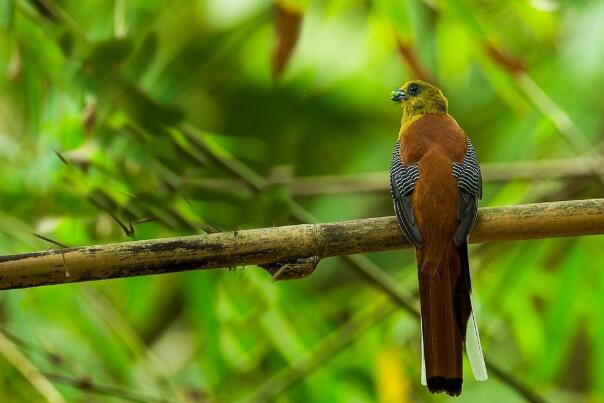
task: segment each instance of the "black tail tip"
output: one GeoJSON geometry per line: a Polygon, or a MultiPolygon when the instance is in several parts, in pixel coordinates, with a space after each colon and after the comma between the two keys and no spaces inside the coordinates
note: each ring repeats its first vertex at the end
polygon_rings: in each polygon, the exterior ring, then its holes
{"type": "Polygon", "coordinates": [[[447,378],[436,376],[438,377],[432,377],[427,380],[427,384],[428,388],[431,393],[439,393],[444,392],[451,396],[458,396],[461,394],[463,379],[459,378],[447,378]]]}

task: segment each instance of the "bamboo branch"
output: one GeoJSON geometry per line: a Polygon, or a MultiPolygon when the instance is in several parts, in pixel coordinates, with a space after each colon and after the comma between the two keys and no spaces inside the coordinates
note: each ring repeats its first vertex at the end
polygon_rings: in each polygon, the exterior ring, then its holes
{"type": "MultiPolygon", "coordinates": [[[[594,175],[591,166],[596,162],[587,157],[565,159],[492,163],[484,164],[481,168],[485,182],[502,182],[516,180],[555,179],[588,177],[594,175]]],[[[304,177],[297,178],[291,185],[292,195],[311,195],[337,193],[386,192],[389,188],[389,182],[390,176],[388,172],[367,173],[352,175],[304,177]]],[[[604,165],[599,169],[604,173],[604,165]]]]}
{"type": "MultiPolygon", "coordinates": [[[[490,163],[482,164],[483,180],[491,182],[502,182],[516,180],[554,179],[563,179],[584,178],[594,176],[593,166],[599,162],[592,157],[577,157],[576,158],[510,162],[490,163]]],[[[275,186],[284,185],[289,186],[292,196],[308,196],[326,194],[357,193],[368,192],[387,192],[389,188],[389,174],[386,170],[376,172],[342,175],[331,175],[291,178],[285,177],[271,178],[267,180],[266,186],[275,186]]],[[[231,192],[246,186],[245,182],[237,179],[203,179],[186,179],[184,184],[225,192],[231,192]]],[[[604,173],[604,166],[599,166],[598,171],[604,173]]]]}
{"type": "MultiPolygon", "coordinates": [[[[214,234],[139,241],[47,251],[0,257],[0,289],[22,288],[64,283],[77,282],[191,270],[230,267],[242,265],[263,265],[276,262],[294,262],[301,258],[324,257],[388,250],[410,247],[402,235],[394,217],[381,217],[333,223],[310,224],[218,233],[214,234]]],[[[488,242],[597,234],[604,233],[604,199],[530,204],[517,206],[484,208],[480,209],[476,225],[470,237],[471,242],[488,242]]]]}

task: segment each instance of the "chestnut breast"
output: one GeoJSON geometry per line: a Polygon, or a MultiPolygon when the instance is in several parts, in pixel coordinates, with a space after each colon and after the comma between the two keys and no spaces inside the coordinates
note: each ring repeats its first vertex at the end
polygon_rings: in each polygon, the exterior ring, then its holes
{"type": "Polygon", "coordinates": [[[419,175],[412,198],[414,214],[422,238],[430,244],[438,240],[451,239],[457,227],[457,211],[459,192],[456,179],[452,174],[452,162],[462,162],[466,151],[466,135],[453,118],[444,114],[425,114],[405,128],[401,136],[401,161],[406,165],[417,163],[419,167],[419,175]]]}

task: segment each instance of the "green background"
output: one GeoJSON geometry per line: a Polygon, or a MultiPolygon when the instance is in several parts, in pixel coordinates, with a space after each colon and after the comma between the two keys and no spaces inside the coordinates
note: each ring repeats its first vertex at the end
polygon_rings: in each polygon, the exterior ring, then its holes
{"type": "MultiPolygon", "coordinates": [[[[276,184],[256,193],[244,185],[216,187],[209,184],[235,178],[195,145],[202,138],[223,161],[240,161],[262,177],[354,174],[387,170],[400,123],[401,109],[388,100],[391,89],[419,74],[399,55],[397,38],[449,98],[450,112],[472,139],[482,163],[572,158],[596,152],[604,136],[604,1],[513,0],[347,1],[342,0],[286,2],[304,18],[298,43],[281,78],[273,79],[270,56],[280,35],[275,29],[275,3],[257,0],[89,0],[1,0],[0,5],[0,253],[4,255],[58,247],[34,236],[33,232],[68,246],[75,246],[295,223],[290,214],[290,186],[276,184]],[[126,234],[116,220],[135,229],[126,234]]],[[[49,392],[41,393],[17,370],[24,360],[40,370],[67,401],[119,401],[124,398],[227,402],[276,395],[277,402],[356,402],[445,401],[446,397],[430,395],[419,383],[419,330],[417,321],[403,310],[390,310],[393,302],[338,258],[322,260],[316,273],[301,281],[273,282],[268,274],[255,267],[193,272],[1,292],[0,301],[0,401],[45,401],[49,392]],[[386,309],[389,315],[381,321],[375,316],[386,309]],[[14,347],[23,354],[14,362],[14,347]]],[[[470,247],[476,307],[484,351],[491,360],[551,402],[604,401],[604,282],[602,236],[489,244],[470,247]]],[[[549,179],[485,182],[482,206],[599,197],[603,184],[597,176],[549,179]]],[[[322,222],[392,215],[391,200],[385,191],[308,196],[295,199],[322,222]]],[[[368,254],[405,291],[415,295],[417,285],[414,255],[408,251],[368,254]]],[[[463,394],[457,401],[523,401],[521,395],[492,375],[487,383],[475,383],[467,366],[463,394]]]]}

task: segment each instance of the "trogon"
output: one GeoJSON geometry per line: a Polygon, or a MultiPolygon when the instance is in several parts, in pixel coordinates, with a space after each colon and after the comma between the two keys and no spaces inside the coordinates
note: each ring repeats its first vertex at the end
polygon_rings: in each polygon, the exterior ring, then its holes
{"type": "Polygon", "coordinates": [[[448,101],[438,88],[426,82],[415,80],[406,83],[392,92],[391,99],[402,105],[403,115],[400,131],[394,149],[390,172],[391,190],[395,213],[402,232],[415,247],[417,260],[421,314],[422,352],[422,382],[433,393],[444,392],[455,397],[461,393],[463,380],[463,364],[462,351],[464,344],[476,380],[487,380],[487,375],[471,300],[471,286],[468,255],[468,235],[476,220],[478,200],[482,197],[482,179],[475,150],[469,138],[448,111],[448,101]]]}

